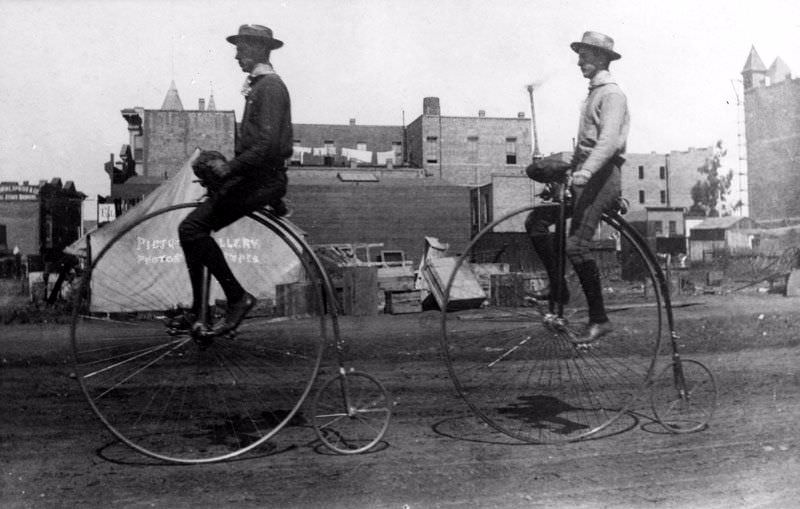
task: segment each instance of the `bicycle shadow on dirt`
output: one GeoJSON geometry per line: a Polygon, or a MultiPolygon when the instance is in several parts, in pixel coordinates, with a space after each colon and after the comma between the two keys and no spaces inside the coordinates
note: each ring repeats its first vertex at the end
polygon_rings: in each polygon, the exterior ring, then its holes
{"type": "MultiPolygon", "coordinates": [[[[200,426],[198,430],[181,434],[180,438],[193,441],[198,445],[198,449],[213,448],[220,451],[217,455],[224,455],[226,449],[232,452],[250,446],[259,440],[254,423],[241,419],[227,419],[219,423],[200,426]]],[[[267,457],[287,453],[302,447],[310,447],[314,441],[312,428],[301,415],[296,415],[275,437],[236,457],[223,461],[240,461],[267,457]],[[278,445],[288,434],[292,435],[288,445],[278,445]],[[308,436],[310,440],[303,442],[302,435],[308,436]]],[[[97,456],[106,461],[118,464],[131,465],[180,465],[185,463],[168,461],[145,455],[116,437],[115,439],[96,450],[97,456]]],[[[135,439],[140,443],[146,442],[147,436],[139,436],[135,439]]],[[[168,442],[169,436],[160,437],[156,433],[149,438],[155,437],[168,442]]],[[[153,441],[150,446],[155,452],[160,453],[153,441]]],[[[166,451],[164,456],[171,456],[166,451]]]]}
{"type": "MultiPolygon", "coordinates": [[[[113,440],[95,450],[96,456],[103,460],[117,465],[134,466],[168,466],[181,467],[190,466],[189,464],[172,462],[147,456],[133,449],[118,439],[113,440]]],[[[253,450],[236,457],[211,463],[236,462],[260,459],[288,453],[308,444],[291,444],[279,447],[273,443],[268,442],[257,447],[253,450]]]]}
{"type": "MultiPolygon", "coordinates": [[[[548,396],[535,395],[518,398],[520,402],[495,410],[505,418],[526,425],[533,430],[540,429],[551,434],[563,436],[566,443],[569,435],[589,428],[585,424],[570,420],[567,413],[577,411],[595,411],[599,409],[584,409],[575,407],[556,398],[548,396]]],[[[433,431],[440,435],[459,440],[493,444],[518,445],[547,445],[534,439],[525,441],[509,436],[496,429],[478,417],[470,414],[457,418],[447,418],[432,425],[433,431]]],[[[589,436],[574,441],[598,440],[622,434],[635,429],[640,425],[640,416],[632,412],[625,412],[616,419],[612,425],[589,436]]],[[[550,440],[549,444],[560,440],[550,440]]]]}

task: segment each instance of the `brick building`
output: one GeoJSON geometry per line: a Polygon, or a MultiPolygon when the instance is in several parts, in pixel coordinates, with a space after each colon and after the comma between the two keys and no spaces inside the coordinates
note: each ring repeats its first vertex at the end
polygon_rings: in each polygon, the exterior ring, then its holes
{"type": "Polygon", "coordinates": [[[681,207],[688,210],[694,204],[691,194],[692,187],[699,181],[706,178],[697,171],[706,165],[713,155],[711,147],[699,148],[690,147],[687,151],[671,151],[667,153],[651,153],[647,154],[633,153],[626,154],[626,160],[622,174],[622,187],[623,197],[628,201],[631,210],[643,210],[648,207],[681,207]]]}
{"type": "Polygon", "coordinates": [[[351,118],[348,125],[322,124],[293,124],[294,152],[290,164],[298,166],[342,166],[359,165],[402,166],[404,162],[404,141],[405,135],[403,126],[356,125],[356,119],[351,118]]]}
{"type": "Polygon", "coordinates": [[[121,148],[119,164],[125,169],[111,174],[111,198],[117,206],[117,212],[121,213],[162,182],[175,174],[198,146],[206,150],[216,150],[228,157],[233,157],[235,138],[235,114],[233,110],[216,110],[213,93],[206,105],[205,99],[199,99],[197,110],[185,110],[173,81],[160,109],[146,109],[138,107],[122,109],[121,114],[128,124],[129,142],[121,148]]]}
{"type": "Polygon", "coordinates": [[[329,171],[320,174],[319,170],[298,168],[290,171],[290,184],[287,196],[293,210],[291,221],[303,229],[312,244],[349,243],[382,243],[382,250],[403,251],[406,259],[418,264],[426,235],[436,237],[449,244],[454,253],[463,250],[470,238],[470,188],[463,186],[457,186],[438,179],[419,178],[413,171],[398,177],[396,169],[392,177],[382,177],[378,169],[364,168],[354,171],[329,171]]]}
{"type": "Polygon", "coordinates": [[[72,181],[62,182],[58,177],[49,182],[41,181],[37,184],[10,182],[0,182],[0,251],[12,251],[17,248],[20,254],[32,260],[32,270],[41,270],[43,263],[55,263],[61,258],[63,248],[77,240],[81,232],[81,208],[85,195],[76,190],[72,181]]]}
{"type": "Polygon", "coordinates": [[[749,210],[751,217],[760,223],[780,225],[785,222],[796,223],[800,222],[800,167],[800,79],[793,79],[789,67],[778,57],[768,69],[753,46],[741,72],[743,79],[746,147],[747,151],[749,210]]]}
{"type": "Polygon", "coordinates": [[[521,112],[515,117],[488,117],[482,109],[476,117],[442,116],[438,97],[428,97],[423,100],[423,114],[410,123],[406,130],[407,145],[406,149],[407,161],[412,166],[423,169],[426,175],[440,178],[458,185],[478,186],[489,182],[493,173],[501,173],[522,175],[531,158],[531,121],[521,112]]]}

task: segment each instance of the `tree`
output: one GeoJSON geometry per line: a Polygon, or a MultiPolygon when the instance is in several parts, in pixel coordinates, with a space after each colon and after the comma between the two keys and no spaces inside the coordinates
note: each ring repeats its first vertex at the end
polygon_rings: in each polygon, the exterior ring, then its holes
{"type": "Polygon", "coordinates": [[[700,174],[705,176],[705,180],[698,180],[691,190],[693,204],[690,210],[695,213],[699,213],[709,217],[716,217],[722,215],[730,215],[731,211],[725,206],[726,198],[730,191],[734,171],[730,170],[725,174],[723,170],[721,160],[727,153],[727,149],[723,148],[723,140],[718,140],[713,148],[711,157],[707,158],[704,164],[697,169],[700,174]]]}

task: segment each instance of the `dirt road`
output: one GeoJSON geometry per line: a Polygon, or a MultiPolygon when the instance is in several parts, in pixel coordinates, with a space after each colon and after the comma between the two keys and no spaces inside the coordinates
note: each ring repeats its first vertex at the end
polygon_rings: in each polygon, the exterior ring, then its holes
{"type": "Polygon", "coordinates": [[[453,390],[438,356],[438,321],[436,313],[343,320],[342,329],[353,344],[351,353],[354,365],[379,377],[392,392],[398,406],[385,443],[374,453],[350,457],[332,455],[316,441],[312,429],[298,426],[284,430],[273,443],[245,459],[203,466],[166,466],[129,450],[111,438],[88,407],[70,373],[67,326],[59,325],[0,327],[2,361],[0,429],[0,507],[398,507],[792,507],[800,498],[800,437],[796,425],[800,417],[800,300],[772,295],[711,296],[677,311],[683,355],[700,360],[713,368],[720,390],[718,409],[710,430],[688,435],[670,435],[650,419],[645,405],[629,416],[624,433],[565,445],[524,445],[497,433],[475,420],[453,390]]]}

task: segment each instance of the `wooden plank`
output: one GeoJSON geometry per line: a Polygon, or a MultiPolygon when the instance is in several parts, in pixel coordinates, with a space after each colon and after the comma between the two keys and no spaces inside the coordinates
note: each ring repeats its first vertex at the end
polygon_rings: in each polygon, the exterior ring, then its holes
{"type": "MultiPolygon", "coordinates": [[[[466,309],[479,307],[486,300],[486,294],[481,287],[469,264],[464,262],[459,268],[453,280],[448,299],[448,310],[466,309]]],[[[453,272],[457,259],[453,257],[443,257],[428,260],[424,268],[424,277],[441,310],[444,302],[446,287],[453,272]]]]}
{"type": "Polygon", "coordinates": [[[414,290],[415,282],[415,276],[400,276],[402,277],[382,278],[378,278],[377,284],[379,289],[384,291],[397,292],[409,291],[414,290]]]}
{"type": "Polygon", "coordinates": [[[359,316],[367,316],[376,315],[378,311],[378,304],[377,293],[378,289],[377,276],[377,267],[371,266],[349,266],[343,268],[343,292],[342,296],[343,312],[346,315],[359,316]]]}
{"type": "Polygon", "coordinates": [[[417,291],[399,292],[385,292],[386,300],[386,312],[392,314],[397,314],[416,313],[422,311],[421,295],[421,291],[415,290],[417,291]]]}
{"type": "Polygon", "coordinates": [[[289,317],[316,314],[317,302],[317,297],[313,283],[309,282],[297,282],[293,283],[283,284],[276,285],[276,298],[275,309],[276,315],[289,317]]]}

